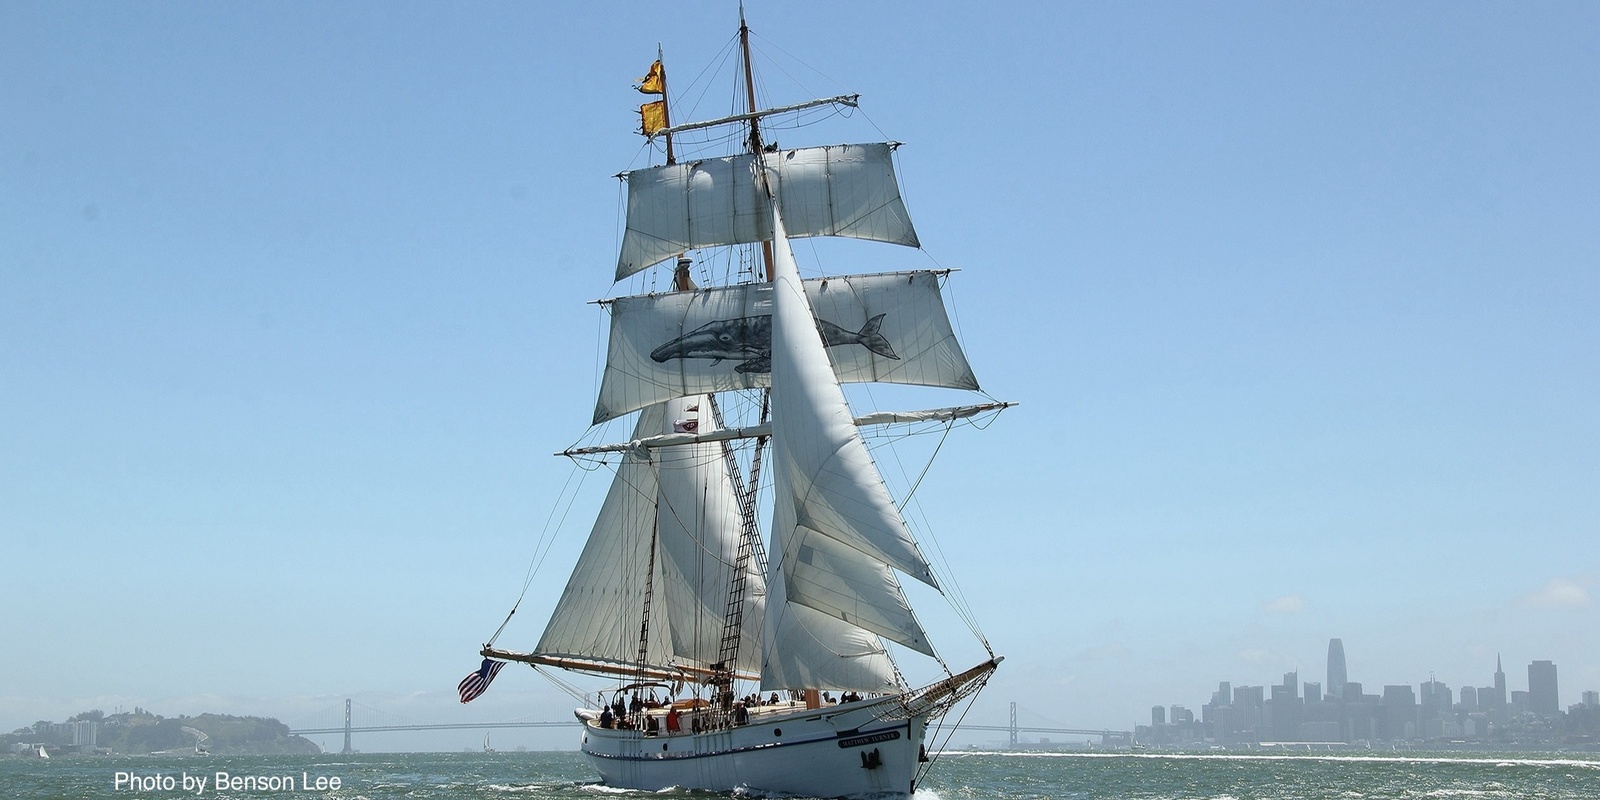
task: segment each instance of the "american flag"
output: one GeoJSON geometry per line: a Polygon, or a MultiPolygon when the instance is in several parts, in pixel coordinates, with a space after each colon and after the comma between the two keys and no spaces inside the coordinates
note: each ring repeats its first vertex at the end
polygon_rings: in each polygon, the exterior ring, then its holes
{"type": "Polygon", "coordinates": [[[463,679],[458,686],[461,703],[465,704],[478,697],[484,693],[495,676],[506,663],[485,658],[480,668],[463,679]]]}

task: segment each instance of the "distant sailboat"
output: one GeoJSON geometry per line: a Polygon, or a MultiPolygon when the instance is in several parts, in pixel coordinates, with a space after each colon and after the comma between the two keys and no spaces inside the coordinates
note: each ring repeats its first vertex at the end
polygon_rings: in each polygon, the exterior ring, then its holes
{"type": "MultiPolygon", "coordinates": [[[[896,575],[941,588],[859,432],[862,426],[953,421],[1003,409],[1000,402],[924,411],[856,416],[846,403],[840,382],[889,382],[976,390],[979,386],[955,338],[939,292],[944,273],[931,271],[800,279],[791,238],[837,236],[919,246],[895,179],[891,143],[779,149],[762,144],[759,122],[770,115],[831,104],[855,107],[853,95],[652,131],[651,114],[665,115],[665,74],[658,61],[639,89],[664,98],[645,107],[646,133],[667,135],[667,164],[628,172],[627,220],[616,279],[677,259],[673,292],[611,299],[612,335],[594,423],[639,412],[628,443],[567,450],[573,458],[621,454],[614,482],[543,635],[532,653],[485,646],[481,655],[616,679],[598,708],[579,709],[583,751],[609,786],[638,789],[754,790],[826,797],[870,793],[909,795],[928,760],[924,744],[928,724],[983,687],[1001,660],[980,636],[987,659],[957,674],[939,660],[896,575]],[[690,280],[685,250],[757,244],[766,280],[700,289],[690,280]],[[746,152],[677,164],[670,136],[716,125],[742,127],[746,152]],[[908,685],[884,640],[937,660],[945,676],[920,688],[908,685]],[[772,480],[770,544],[760,541],[757,499],[765,456],[772,480]],[[730,427],[718,394],[732,392],[756,420],[730,427]]],[[[462,685],[464,703],[494,676],[488,662],[462,685]]],[[[748,30],[741,19],[740,39],[749,80],[748,30]]]]}
{"type": "Polygon", "coordinates": [[[209,749],[206,743],[209,738],[208,734],[189,726],[184,726],[180,729],[185,733],[195,737],[195,741],[193,749],[194,754],[199,755],[209,755],[209,749]]]}

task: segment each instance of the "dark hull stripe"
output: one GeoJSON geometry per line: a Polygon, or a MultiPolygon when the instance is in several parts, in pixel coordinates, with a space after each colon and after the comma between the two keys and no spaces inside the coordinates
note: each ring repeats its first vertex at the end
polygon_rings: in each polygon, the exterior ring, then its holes
{"type": "MultiPolygon", "coordinates": [[[[846,737],[840,733],[832,736],[820,736],[802,740],[778,741],[704,753],[666,751],[636,755],[623,755],[595,752],[584,745],[581,749],[584,754],[593,757],[614,760],[651,762],[724,756],[732,754],[837,741],[846,737]]],[[[891,731],[904,731],[909,741],[911,731],[909,722],[904,725],[867,731],[852,732],[847,738],[858,738],[891,731]]],[[[646,737],[643,742],[671,742],[677,739],[687,739],[693,737],[646,737]]]]}

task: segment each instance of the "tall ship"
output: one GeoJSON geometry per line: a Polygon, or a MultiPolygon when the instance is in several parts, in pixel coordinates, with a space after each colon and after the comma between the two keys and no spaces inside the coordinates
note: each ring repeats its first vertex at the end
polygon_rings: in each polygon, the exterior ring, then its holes
{"type": "Polygon", "coordinates": [[[660,271],[661,290],[600,301],[611,317],[606,362],[591,425],[636,416],[626,441],[572,447],[560,455],[613,472],[611,486],[542,636],[529,652],[496,645],[503,625],[482,649],[483,667],[461,684],[463,702],[476,697],[505,662],[529,663],[579,698],[580,748],[608,786],[632,789],[750,790],[808,796],[910,795],[953,728],[945,715],[981,689],[1003,659],[970,623],[982,659],[950,667],[934,648],[910,603],[902,576],[924,585],[927,597],[950,596],[881,475],[869,442],[897,429],[943,434],[960,422],[983,422],[1010,404],[982,395],[984,402],[924,410],[855,412],[843,384],[894,383],[982,392],[954,334],[941,292],[948,269],[801,277],[792,242],[809,237],[841,237],[921,248],[899,192],[892,142],[783,148],[763,137],[770,121],[857,107],[853,94],[759,109],[750,72],[750,33],[741,16],[737,44],[746,110],[706,122],[672,124],[665,70],[659,59],[636,88],[655,99],[641,107],[642,131],[666,162],[626,172],[626,220],[614,280],[660,271]],[[909,683],[896,658],[915,658],[932,680],[909,683]],[[605,680],[601,690],[568,684],[562,671],[605,680]],[[724,154],[706,155],[704,146],[724,141],[724,154]]]}

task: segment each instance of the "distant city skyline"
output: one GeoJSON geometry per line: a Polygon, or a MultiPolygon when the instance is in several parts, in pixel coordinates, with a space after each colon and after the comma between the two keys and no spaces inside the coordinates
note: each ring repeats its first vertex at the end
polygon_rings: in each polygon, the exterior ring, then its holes
{"type": "Polygon", "coordinates": [[[1349,742],[1374,739],[1560,743],[1570,736],[1580,738],[1600,735],[1600,697],[1595,690],[1581,690],[1582,700],[1562,711],[1558,667],[1552,660],[1532,660],[1527,666],[1527,690],[1509,690],[1501,656],[1497,653],[1491,686],[1461,685],[1457,702],[1449,685],[1432,674],[1418,684],[1384,684],[1381,694],[1370,693],[1362,681],[1351,680],[1343,639],[1330,638],[1326,656],[1327,691],[1316,681],[1300,681],[1298,672],[1290,671],[1266,694],[1263,687],[1220,681],[1197,723],[1190,709],[1180,704],[1151,706],[1150,725],[1137,728],[1142,741],[1164,744],[1221,741],[1349,742]]]}

